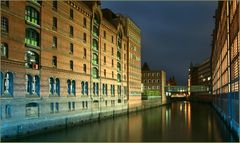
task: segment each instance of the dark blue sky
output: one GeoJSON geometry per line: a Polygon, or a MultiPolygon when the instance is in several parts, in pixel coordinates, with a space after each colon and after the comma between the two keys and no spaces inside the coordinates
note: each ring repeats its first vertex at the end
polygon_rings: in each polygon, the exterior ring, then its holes
{"type": "Polygon", "coordinates": [[[142,1],[117,1],[113,2],[107,1],[102,1],[102,8],[108,8],[117,13],[121,13],[130,16],[137,24],[141,28],[142,40],[142,63],[147,62],[151,69],[158,70],[162,70],[166,71],[167,77],[174,75],[178,84],[185,85],[187,84],[187,80],[188,68],[191,61],[194,63],[199,63],[210,56],[211,50],[211,34],[214,27],[214,21],[213,16],[217,5],[216,1],[203,2],[191,1],[180,2],[174,1],[165,2],[163,1],[154,1],[150,2],[142,1]]]}

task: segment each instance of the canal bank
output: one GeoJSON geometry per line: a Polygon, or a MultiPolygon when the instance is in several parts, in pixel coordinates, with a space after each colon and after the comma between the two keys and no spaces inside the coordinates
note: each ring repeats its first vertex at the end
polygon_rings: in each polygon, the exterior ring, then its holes
{"type": "Polygon", "coordinates": [[[162,141],[167,142],[173,142],[180,141],[185,142],[189,141],[194,142],[199,141],[204,142],[208,141],[215,142],[222,142],[237,141],[232,135],[231,133],[224,123],[217,114],[213,108],[209,104],[196,102],[178,101],[180,102],[173,102],[159,108],[153,108],[149,110],[144,110],[140,112],[133,112],[127,116],[119,116],[116,118],[107,118],[107,119],[80,125],[69,128],[44,133],[18,139],[13,141],[34,142],[63,142],[61,141],[68,142],[125,142],[158,142],[162,141]]]}
{"type": "Polygon", "coordinates": [[[240,137],[240,133],[239,120],[239,113],[236,112],[236,111],[240,111],[237,109],[239,108],[238,104],[239,100],[237,98],[235,99],[233,98],[231,102],[227,102],[227,98],[225,98],[217,99],[216,97],[209,95],[202,95],[200,96],[192,96],[188,98],[187,97],[187,101],[209,103],[217,113],[229,129],[233,134],[236,139],[237,137],[238,141],[240,137]],[[231,105],[231,103],[233,104],[235,105],[231,105]],[[234,111],[235,111],[235,113],[233,112],[234,111]],[[234,117],[235,115],[235,119],[234,117]],[[237,120],[239,121],[236,121],[237,120]]]}
{"type": "Polygon", "coordinates": [[[127,106],[129,105],[116,106],[113,108],[101,108],[93,110],[76,112],[73,114],[68,114],[66,113],[65,115],[61,114],[61,115],[49,118],[45,117],[44,118],[30,119],[25,121],[20,124],[17,122],[2,126],[1,135],[1,140],[4,141],[15,140],[15,139],[29,136],[44,133],[46,132],[58,130],[75,126],[89,123],[102,120],[109,118],[114,118],[118,116],[125,115],[140,111],[157,107],[168,104],[166,103],[168,102],[163,102],[156,100],[143,100],[141,104],[131,105],[131,107],[127,106]]]}

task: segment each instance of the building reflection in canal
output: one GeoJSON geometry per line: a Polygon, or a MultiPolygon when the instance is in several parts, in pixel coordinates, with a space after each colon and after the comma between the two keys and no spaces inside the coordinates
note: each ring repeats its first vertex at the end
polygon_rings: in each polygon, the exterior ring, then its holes
{"type": "Polygon", "coordinates": [[[166,106],[161,106],[161,107],[134,113],[127,115],[122,116],[108,119],[93,123],[78,126],[71,128],[46,133],[16,140],[17,141],[76,141],[81,142],[90,141],[100,141],[104,142],[109,141],[113,142],[114,141],[134,141],[138,142],[143,141],[236,141],[225,125],[210,105],[201,103],[179,102],[175,102],[166,106]]]}

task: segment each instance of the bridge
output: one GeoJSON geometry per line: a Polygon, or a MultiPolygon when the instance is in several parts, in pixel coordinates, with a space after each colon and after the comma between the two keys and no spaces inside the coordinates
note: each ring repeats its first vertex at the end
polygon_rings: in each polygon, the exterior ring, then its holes
{"type": "Polygon", "coordinates": [[[208,92],[210,91],[210,87],[209,86],[201,85],[194,85],[192,86],[167,86],[165,87],[166,95],[166,96],[177,97],[185,97],[189,95],[191,94],[189,93],[197,93],[204,92],[208,92]]]}

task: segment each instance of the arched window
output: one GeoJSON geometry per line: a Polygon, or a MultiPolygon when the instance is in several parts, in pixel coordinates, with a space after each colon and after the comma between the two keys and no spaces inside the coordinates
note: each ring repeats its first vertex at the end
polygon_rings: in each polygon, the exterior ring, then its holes
{"type": "Polygon", "coordinates": [[[1,91],[0,94],[3,95],[4,91],[4,75],[1,71],[0,74],[0,81],[1,79],[0,84],[1,87],[0,88],[1,91]]]}
{"type": "Polygon", "coordinates": [[[35,92],[38,97],[40,94],[40,79],[38,75],[35,75],[34,77],[35,83],[34,81],[35,85],[34,84],[35,87],[35,92]]]}
{"type": "Polygon", "coordinates": [[[120,50],[122,46],[121,47],[122,43],[121,40],[122,42],[122,35],[120,31],[118,34],[117,41],[117,45],[120,50]]]}
{"type": "Polygon", "coordinates": [[[71,90],[71,82],[68,78],[67,83],[67,92],[70,96],[71,90]]]}
{"type": "Polygon", "coordinates": [[[117,81],[120,82],[121,82],[121,75],[119,74],[117,74],[117,81]]]}
{"type": "Polygon", "coordinates": [[[7,95],[13,96],[13,73],[9,72],[8,71],[5,75],[4,82],[4,88],[3,86],[4,90],[4,94],[5,92],[6,94],[7,95]]]}
{"type": "Polygon", "coordinates": [[[96,85],[97,84],[93,83],[93,94],[95,94],[96,90],[96,85]]]}
{"type": "Polygon", "coordinates": [[[99,84],[97,82],[95,86],[96,90],[95,88],[95,94],[98,95],[99,93],[99,84]]]}
{"type": "Polygon", "coordinates": [[[95,24],[93,27],[93,35],[97,37],[99,36],[99,30],[97,26],[95,24]]]}
{"type": "Polygon", "coordinates": [[[49,80],[49,84],[50,94],[53,95],[55,91],[54,90],[54,79],[51,77],[49,80]]]}
{"type": "Polygon", "coordinates": [[[33,80],[32,82],[32,76],[28,74],[26,76],[26,91],[28,94],[32,94],[32,84],[33,80]]]}
{"type": "Polygon", "coordinates": [[[8,57],[8,44],[6,43],[1,43],[1,56],[4,57],[8,57]]]}
{"type": "Polygon", "coordinates": [[[35,25],[39,25],[39,12],[35,9],[33,7],[27,6],[25,12],[25,20],[35,25]]]}
{"type": "Polygon", "coordinates": [[[76,93],[76,83],[74,79],[72,82],[72,93],[75,97],[76,93]]]}
{"type": "Polygon", "coordinates": [[[105,88],[105,94],[108,95],[108,87],[106,83],[105,88]]]}
{"type": "Polygon", "coordinates": [[[95,39],[93,39],[93,48],[94,50],[98,50],[98,41],[95,39]]]}
{"type": "Polygon", "coordinates": [[[85,88],[85,90],[84,90],[86,95],[88,95],[88,82],[85,82],[85,86],[84,84],[85,88]]]}
{"type": "Polygon", "coordinates": [[[117,55],[117,59],[120,60],[121,60],[121,54],[118,50],[117,55]]]}
{"type": "Polygon", "coordinates": [[[38,117],[39,115],[39,104],[32,102],[27,104],[26,105],[26,117],[38,117]]]}
{"type": "Polygon", "coordinates": [[[93,69],[93,78],[98,78],[98,70],[95,66],[93,69]]]}
{"type": "Polygon", "coordinates": [[[118,61],[117,66],[117,70],[120,71],[121,71],[121,65],[118,61]]]}
{"type": "Polygon", "coordinates": [[[97,66],[98,62],[98,56],[95,52],[93,55],[93,64],[96,64],[97,66]]]}
{"type": "Polygon", "coordinates": [[[25,54],[25,66],[28,68],[39,69],[39,55],[36,53],[32,51],[26,51],[25,54]]]}
{"type": "Polygon", "coordinates": [[[60,82],[59,78],[56,78],[56,92],[59,97],[60,95],[60,82]]]}
{"type": "Polygon", "coordinates": [[[94,14],[94,24],[95,24],[99,25],[100,21],[100,20],[99,16],[95,13],[94,14]]]}
{"type": "Polygon", "coordinates": [[[25,35],[26,33],[25,38],[25,44],[33,46],[39,46],[40,45],[39,42],[40,44],[39,39],[39,33],[33,29],[29,28],[27,28],[25,32],[26,32],[25,35]]]}
{"type": "Polygon", "coordinates": [[[82,81],[81,84],[81,93],[83,96],[85,92],[84,91],[84,87],[85,89],[84,85],[84,81],[82,81]]]}
{"type": "Polygon", "coordinates": [[[105,84],[102,84],[102,93],[104,96],[105,92],[105,84]]]}

